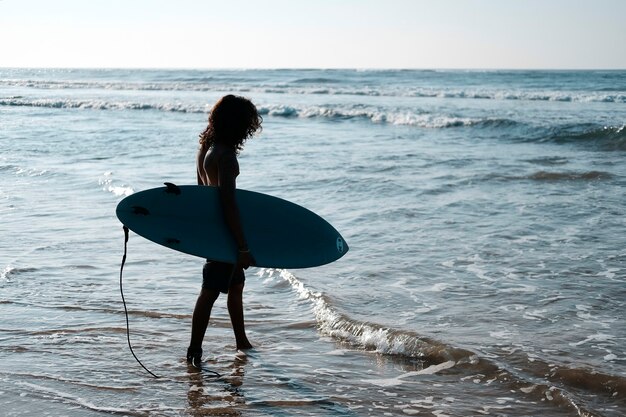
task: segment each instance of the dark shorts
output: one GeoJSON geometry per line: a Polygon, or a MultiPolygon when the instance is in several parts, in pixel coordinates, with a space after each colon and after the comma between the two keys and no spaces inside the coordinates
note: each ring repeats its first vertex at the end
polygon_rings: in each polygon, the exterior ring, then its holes
{"type": "Polygon", "coordinates": [[[220,262],[207,260],[203,268],[203,281],[202,288],[219,291],[223,293],[228,293],[229,285],[230,280],[230,286],[245,283],[245,277],[244,270],[241,268],[233,274],[231,281],[231,276],[233,273],[233,265],[231,264],[220,262]]]}

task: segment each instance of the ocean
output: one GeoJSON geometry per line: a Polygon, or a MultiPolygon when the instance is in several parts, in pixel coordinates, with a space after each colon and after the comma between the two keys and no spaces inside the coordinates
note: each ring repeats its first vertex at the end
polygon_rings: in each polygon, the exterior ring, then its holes
{"type": "Polygon", "coordinates": [[[4,69],[0,69],[0,405],[2,416],[353,416],[624,416],[626,412],[626,71],[331,70],[311,69],[236,70],[4,69]],[[143,364],[161,378],[155,379],[141,368],[129,351],[118,277],[125,239],[114,209],[124,196],[165,183],[194,184],[197,143],[213,102],[229,92],[251,98],[264,118],[262,134],[248,141],[241,155],[238,187],[282,197],[317,212],[335,226],[350,244],[350,252],[338,261],[318,268],[286,270],[249,268],[243,297],[248,334],[255,350],[237,353],[223,296],[216,302],[203,347],[206,368],[223,376],[189,370],[184,357],[189,341],[192,309],[201,285],[202,259],[172,251],[130,233],[123,283],[133,348],[143,364]]]}

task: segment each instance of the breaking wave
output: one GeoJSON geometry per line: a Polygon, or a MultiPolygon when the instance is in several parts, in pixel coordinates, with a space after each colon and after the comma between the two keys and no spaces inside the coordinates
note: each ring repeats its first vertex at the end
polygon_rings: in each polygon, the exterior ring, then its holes
{"type": "Polygon", "coordinates": [[[10,282],[12,278],[13,278],[23,273],[28,273],[37,271],[37,268],[21,268],[15,267],[11,265],[7,265],[0,273],[0,281],[10,282]]]}
{"type": "Polygon", "coordinates": [[[459,361],[463,360],[471,361],[475,354],[466,350],[454,348],[431,339],[409,332],[391,329],[376,324],[356,321],[343,314],[339,313],[324,294],[315,292],[308,288],[294,275],[286,270],[265,269],[261,273],[270,276],[277,274],[291,285],[300,298],[311,301],[319,330],[323,333],[367,350],[372,350],[383,354],[400,355],[415,358],[421,358],[436,362],[441,362],[451,360],[459,361]]]}
{"type": "MultiPolygon", "coordinates": [[[[387,110],[374,107],[358,107],[306,106],[270,105],[258,105],[259,114],[266,116],[290,118],[315,118],[339,121],[344,120],[364,120],[376,123],[403,125],[427,128],[474,127],[502,127],[513,126],[518,123],[510,119],[492,118],[479,118],[461,117],[423,113],[393,109],[387,110]]],[[[175,112],[184,113],[208,113],[210,109],[209,104],[200,105],[177,103],[147,103],[127,101],[87,100],[63,99],[28,99],[21,97],[0,98],[0,106],[31,107],[36,107],[56,109],[111,110],[129,110],[175,112]]]]}
{"type": "Polygon", "coordinates": [[[203,113],[208,111],[207,105],[201,105],[197,106],[180,103],[146,103],[126,101],[87,100],[65,99],[28,99],[21,97],[10,97],[8,98],[0,98],[0,106],[27,107],[36,107],[58,109],[78,109],[101,110],[153,110],[169,112],[196,113],[203,113]]]}
{"type": "Polygon", "coordinates": [[[606,150],[626,150],[626,125],[616,126],[600,126],[592,124],[582,124],[578,125],[575,124],[571,125],[567,125],[553,129],[546,134],[543,140],[558,143],[581,143],[594,144],[606,150]]]}
{"type": "Polygon", "coordinates": [[[626,125],[623,124],[610,126],[591,123],[572,123],[546,127],[540,126],[527,126],[526,132],[518,140],[529,142],[583,145],[594,147],[600,150],[611,151],[622,151],[626,150],[626,125]]]}
{"type": "MultiPolygon", "coordinates": [[[[545,127],[501,117],[464,117],[451,114],[436,114],[417,109],[390,108],[364,105],[283,105],[259,104],[258,108],[260,115],[284,118],[317,119],[333,121],[359,120],[379,124],[386,124],[434,129],[457,128],[481,128],[516,129],[517,140],[532,142],[546,142],[564,144],[583,144],[595,146],[603,150],[626,151],[626,125],[604,126],[590,123],[555,125],[545,127]]],[[[0,106],[33,107],[56,109],[70,109],[103,111],[114,110],[152,111],[183,113],[210,113],[209,103],[173,103],[122,101],[68,99],[32,99],[16,96],[0,99],[0,106]]]]}
{"type": "Polygon", "coordinates": [[[0,79],[0,86],[39,89],[95,89],[121,91],[180,91],[219,92],[223,91],[305,95],[309,94],[405,97],[443,98],[490,100],[548,101],[567,102],[587,102],[626,103],[626,93],[622,91],[566,91],[484,88],[457,88],[407,87],[376,85],[341,85],[342,81],[338,79],[318,77],[297,79],[290,82],[271,83],[257,82],[245,78],[229,80],[221,78],[215,79],[200,77],[187,80],[155,82],[104,81],[47,80],[25,79],[0,79]]]}
{"type": "Polygon", "coordinates": [[[261,275],[270,276],[277,275],[287,282],[301,299],[306,299],[311,303],[319,331],[326,335],[358,348],[392,356],[411,358],[423,361],[424,370],[404,374],[392,379],[368,381],[376,385],[387,386],[401,383],[400,379],[410,377],[414,374],[463,371],[487,384],[497,381],[534,396],[541,401],[548,399],[571,409],[581,416],[594,415],[584,404],[582,397],[591,393],[604,396],[607,400],[623,402],[623,394],[626,390],[626,379],[619,376],[600,373],[590,369],[576,368],[553,364],[535,357],[530,357],[520,352],[513,352],[508,357],[494,359],[480,353],[457,347],[408,331],[386,327],[373,323],[355,320],[337,310],[323,293],[313,291],[309,288],[293,274],[286,270],[266,269],[261,271],[261,275]]]}
{"type": "Polygon", "coordinates": [[[277,117],[294,118],[324,118],[334,120],[364,120],[376,123],[382,123],[429,128],[472,127],[510,127],[519,124],[514,120],[499,118],[482,118],[460,117],[449,115],[442,115],[394,109],[395,110],[384,110],[373,107],[351,107],[311,106],[303,107],[280,105],[272,106],[259,106],[259,114],[277,117]]]}

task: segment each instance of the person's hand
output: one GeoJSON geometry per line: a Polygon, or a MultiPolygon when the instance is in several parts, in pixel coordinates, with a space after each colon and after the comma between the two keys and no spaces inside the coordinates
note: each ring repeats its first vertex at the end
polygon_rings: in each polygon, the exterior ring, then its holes
{"type": "Polygon", "coordinates": [[[249,250],[244,250],[246,251],[239,251],[237,261],[237,265],[242,268],[245,269],[252,265],[255,265],[255,261],[254,258],[249,250]]]}

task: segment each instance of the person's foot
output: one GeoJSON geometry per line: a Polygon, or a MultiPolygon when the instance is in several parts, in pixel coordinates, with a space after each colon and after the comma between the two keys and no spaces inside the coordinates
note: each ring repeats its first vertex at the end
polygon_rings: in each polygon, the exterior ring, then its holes
{"type": "Polygon", "coordinates": [[[189,364],[197,368],[201,368],[202,350],[201,348],[193,348],[189,347],[187,351],[187,356],[186,354],[187,361],[189,364]]]}
{"type": "Polygon", "coordinates": [[[250,342],[246,339],[244,341],[238,342],[237,341],[236,348],[238,350],[244,350],[253,349],[253,347],[250,342]]]}

